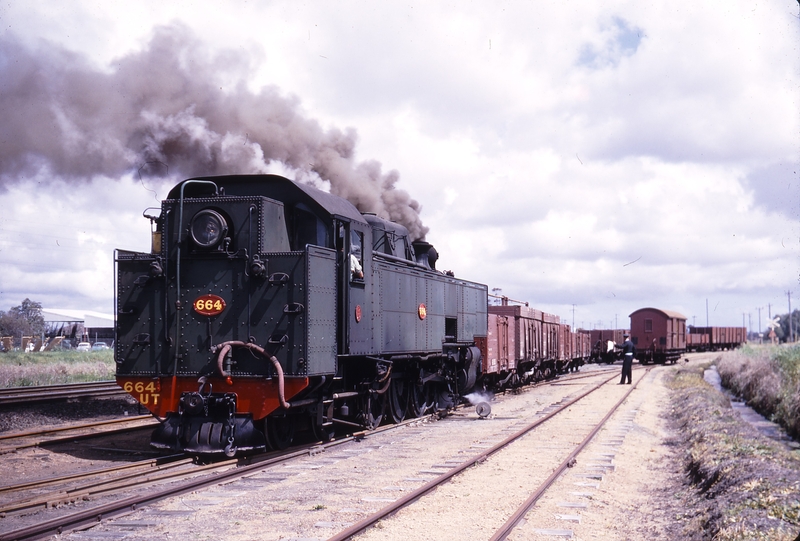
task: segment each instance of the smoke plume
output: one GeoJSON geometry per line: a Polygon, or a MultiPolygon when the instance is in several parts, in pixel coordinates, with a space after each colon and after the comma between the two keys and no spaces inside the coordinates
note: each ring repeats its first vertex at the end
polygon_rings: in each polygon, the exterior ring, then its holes
{"type": "Polygon", "coordinates": [[[298,99],[281,96],[276,87],[265,87],[256,92],[246,88],[246,74],[253,71],[253,55],[231,51],[209,54],[190,31],[181,25],[158,28],[145,50],[118,59],[107,72],[93,67],[83,57],[51,45],[31,51],[7,35],[0,39],[0,110],[4,115],[0,128],[0,188],[25,177],[43,172],[76,183],[97,176],[117,177],[136,171],[143,175],[186,177],[202,175],[264,173],[271,162],[279,162],[294,171],[297,180],[311,183],[329,181],[331,193],[350,200],[361,212],[372,212],[407,226],[413,239],[424,237],[428,229],[421,224],[419,204],[396,186],[399,176],[395,170],[385,173],[377,161],[355,162],[354,153],[357,137],[354,129],[323,129],[317,121],[302,116],[298,99]]]}

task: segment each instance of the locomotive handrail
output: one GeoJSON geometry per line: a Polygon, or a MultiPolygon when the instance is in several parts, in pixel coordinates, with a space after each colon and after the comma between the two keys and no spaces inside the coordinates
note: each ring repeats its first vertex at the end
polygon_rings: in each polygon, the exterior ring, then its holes
{"type": "Polygon", "coordinates": [[[373,259],[383,259],[394,262],[406,264],[406,265],[426,270],[434,270],[426,266],[411,260],[406,259],[396,256],[379,252],[373,252],[373,259]]]}
{"type": "MultiPolygon", "coordinates": [[[[177,310],[176,315],[176,331],[175,344],[179,343],[179,337],[180,327],[179,322],[181,306],[180,302],[181,294],[181,251],[183,220],[184,192],[186,186],[190,184],[204,184],[213,186],[215,195],[219,195],[219,189],[216,183],[211,181],[199,180],[187,180],[181,184],[179,204],[179,218],[177,226],[176,281],[176,306],[177,310]]],[[[178,370],[178,366],[180,355],[180,347],[175,347],[171,392],[171,400],[174,401],[176,391],[178,370]]],[[[165,303],[165,312],[166,308],[167,303],[165,303]]]]}

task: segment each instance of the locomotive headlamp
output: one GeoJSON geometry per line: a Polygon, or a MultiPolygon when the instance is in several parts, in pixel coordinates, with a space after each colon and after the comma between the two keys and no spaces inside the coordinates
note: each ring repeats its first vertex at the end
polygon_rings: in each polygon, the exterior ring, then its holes
{"type": "Polygon", "coordinates": [[[190,234],[194,243],[200,247],[206,249],[211,249],[216,247],[228,233],[228,226],[226,220],[216,211],[209,209],[204,209],[195,214],[190,223],[190,234]]]}

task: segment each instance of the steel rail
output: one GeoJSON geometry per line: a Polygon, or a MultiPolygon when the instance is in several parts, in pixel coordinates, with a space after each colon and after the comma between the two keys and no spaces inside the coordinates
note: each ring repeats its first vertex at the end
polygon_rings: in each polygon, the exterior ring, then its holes
{"type": "MultiPolygon", "coordinates": [[[[557,379],[547,380],[544,382],[553,385],[566,384],[574,380],[578,380],[614,372],[618,374],[620,373],[620,366],[615,366],[617,367],[605,368],[591,372],[587,372],[579,373],[571,377],[561,380],[557,379]]],[[[640,370],[645,369],[645,367],[641,365],[637,365],[631,368],[634,372],[640,370]]]]}
{"type": "Polygon", "coordinates": [[[0,389],[0,406],[43,403],[69,399],[116,396],[127,395],[114,381],[95,382],[25,387],[17,387],[0,389]]]}
{"type": "Polygon", "coordinates": [[[195,461],[191,458],[184,458],[171,462],[154,466],[145,472],[128,472],[110,479],[90,481],[82,485],[45,494],[39,495],[35,497],[6,504],[0,507],[0,517],[10,513],[34,509],[41,507],[50,507],[85,499],[103,494],[107,495],[128,490],[134,487],[141,487],[158,483],[176,478],[192,476],[231,468],[236,466],[237,460],[228,460],[216,463],[202,465],[187,471],[179,469],[195,461]]]}
{"type": "Polygon", "coordinates": [[[68,383],[28,386],[20,386],[8,387],[0,389],[0,395],[11,392],[24,391],[39,391],[58,390],[78,388],[83,387],[116,385],[116,380],[102,380],[100,381],[68,383]]]}
{"type": "MultiPolygon", "coordinates": [[[[22,449],[37,447],[41,448],[61,444],[121,434],[140,430],[151,429],[159,423],[157,422],[125,427],[109,430],[72,435],[65,436],[19,444],[13,444],[10,446],[0,448],[0,455],[15,452],[22,449]]],[[[149,419],[152,416],[144,416],[149,419]]]]}
{"type": "MultiPolygon", "coordinates": [[[[638,378],[637,381],[610,410],[604,417],[540,486],[531,495],[490,539],[490,541],[504,541],[516,527],[519,523],[541,497],[550,487],[563,473],[580,453],[591,441],[617,410],[628,398],[638,385],[642,378],[638,378]]],[[[646,370],[649,372],[650,368],[646,370]]]]}
{"type": "Polygon", "coordinates": [[[186,456],[182,454],[177,455],[171,455],[134,462],[123,465],[97,469],[54,477],[47,478],[11,485],[0,486],[0,493],[16,491],[26,489],[40,488],[60,483],[72,481],[87,477],[96,476],[139,468],[152,467],[170,463],[186,456]]]}
{"type": "Polygon", "coordinates": [[[377,512],[328,539],[328,541],[343,541],[363,532],[381,520],[395,513],[399,510],[409,505],[470,467],[484,461],[490,456],[496,453],[515,441],[521,438],[534,429],[554,417],[582,399],[596,391],[617,377],[616,373],[614,376],[599,383],[570,400],[562,404],[558,408],[536,420],[492,447],[443,474],[403,497],[389,504],[377,512]]]}
{"type": "Polygon", "coordinates": [[[63,432],[73,430],[78,430],[119,423],[136,421],[140,420],[151,419],[152,415],[146,415],[137,416],[80,424],[34,431],[13,433],[0,435],[0,440],[16,439],[42,435],[52,433],[63,432]]]}

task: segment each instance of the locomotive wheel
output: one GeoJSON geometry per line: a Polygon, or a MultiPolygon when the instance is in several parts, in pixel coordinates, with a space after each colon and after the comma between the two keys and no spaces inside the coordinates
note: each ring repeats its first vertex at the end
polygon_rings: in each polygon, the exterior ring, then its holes
{"type": "Polygon", "coordinates": [[[388,399],[390,415],[395,423],[399,423],[405,419],[409,403],[409,383],[400,378],[393,378],[388,391],[388,399]]]}
{"type": "Polygon", "coordinates": [[[429,383],[422,385],[410,385],[409,393],[408,412],[409,417],[416,418],[420,417],[426,413],[429,408],[433,405],[433,386],[429,383]]]}
{"type": "Polygon", "coordinates": [[[369,392],[365,401],[364,414],[364,423],[367,429],[371,430],[376,428],[381,424],[386,408],[386,393],[380,394],[369,392]]]}
{"type": "Polygon", "coordinates": [[[270,417],[265,420],[266,423],[268,443],[273,450],[283,450],[289,447],[293,441],[295,433],[295,429],[293,421],[289,416],[281,416],[279,417],[270,417]]]}
{"type": "Polygon", "coordinates": [[[314,438],[324,443],[328,442],[333,440],[335,435],[335,430],[333,425],[325,426],[318,425],[313,418],[311,421],[311,428],[314,438]]]}

